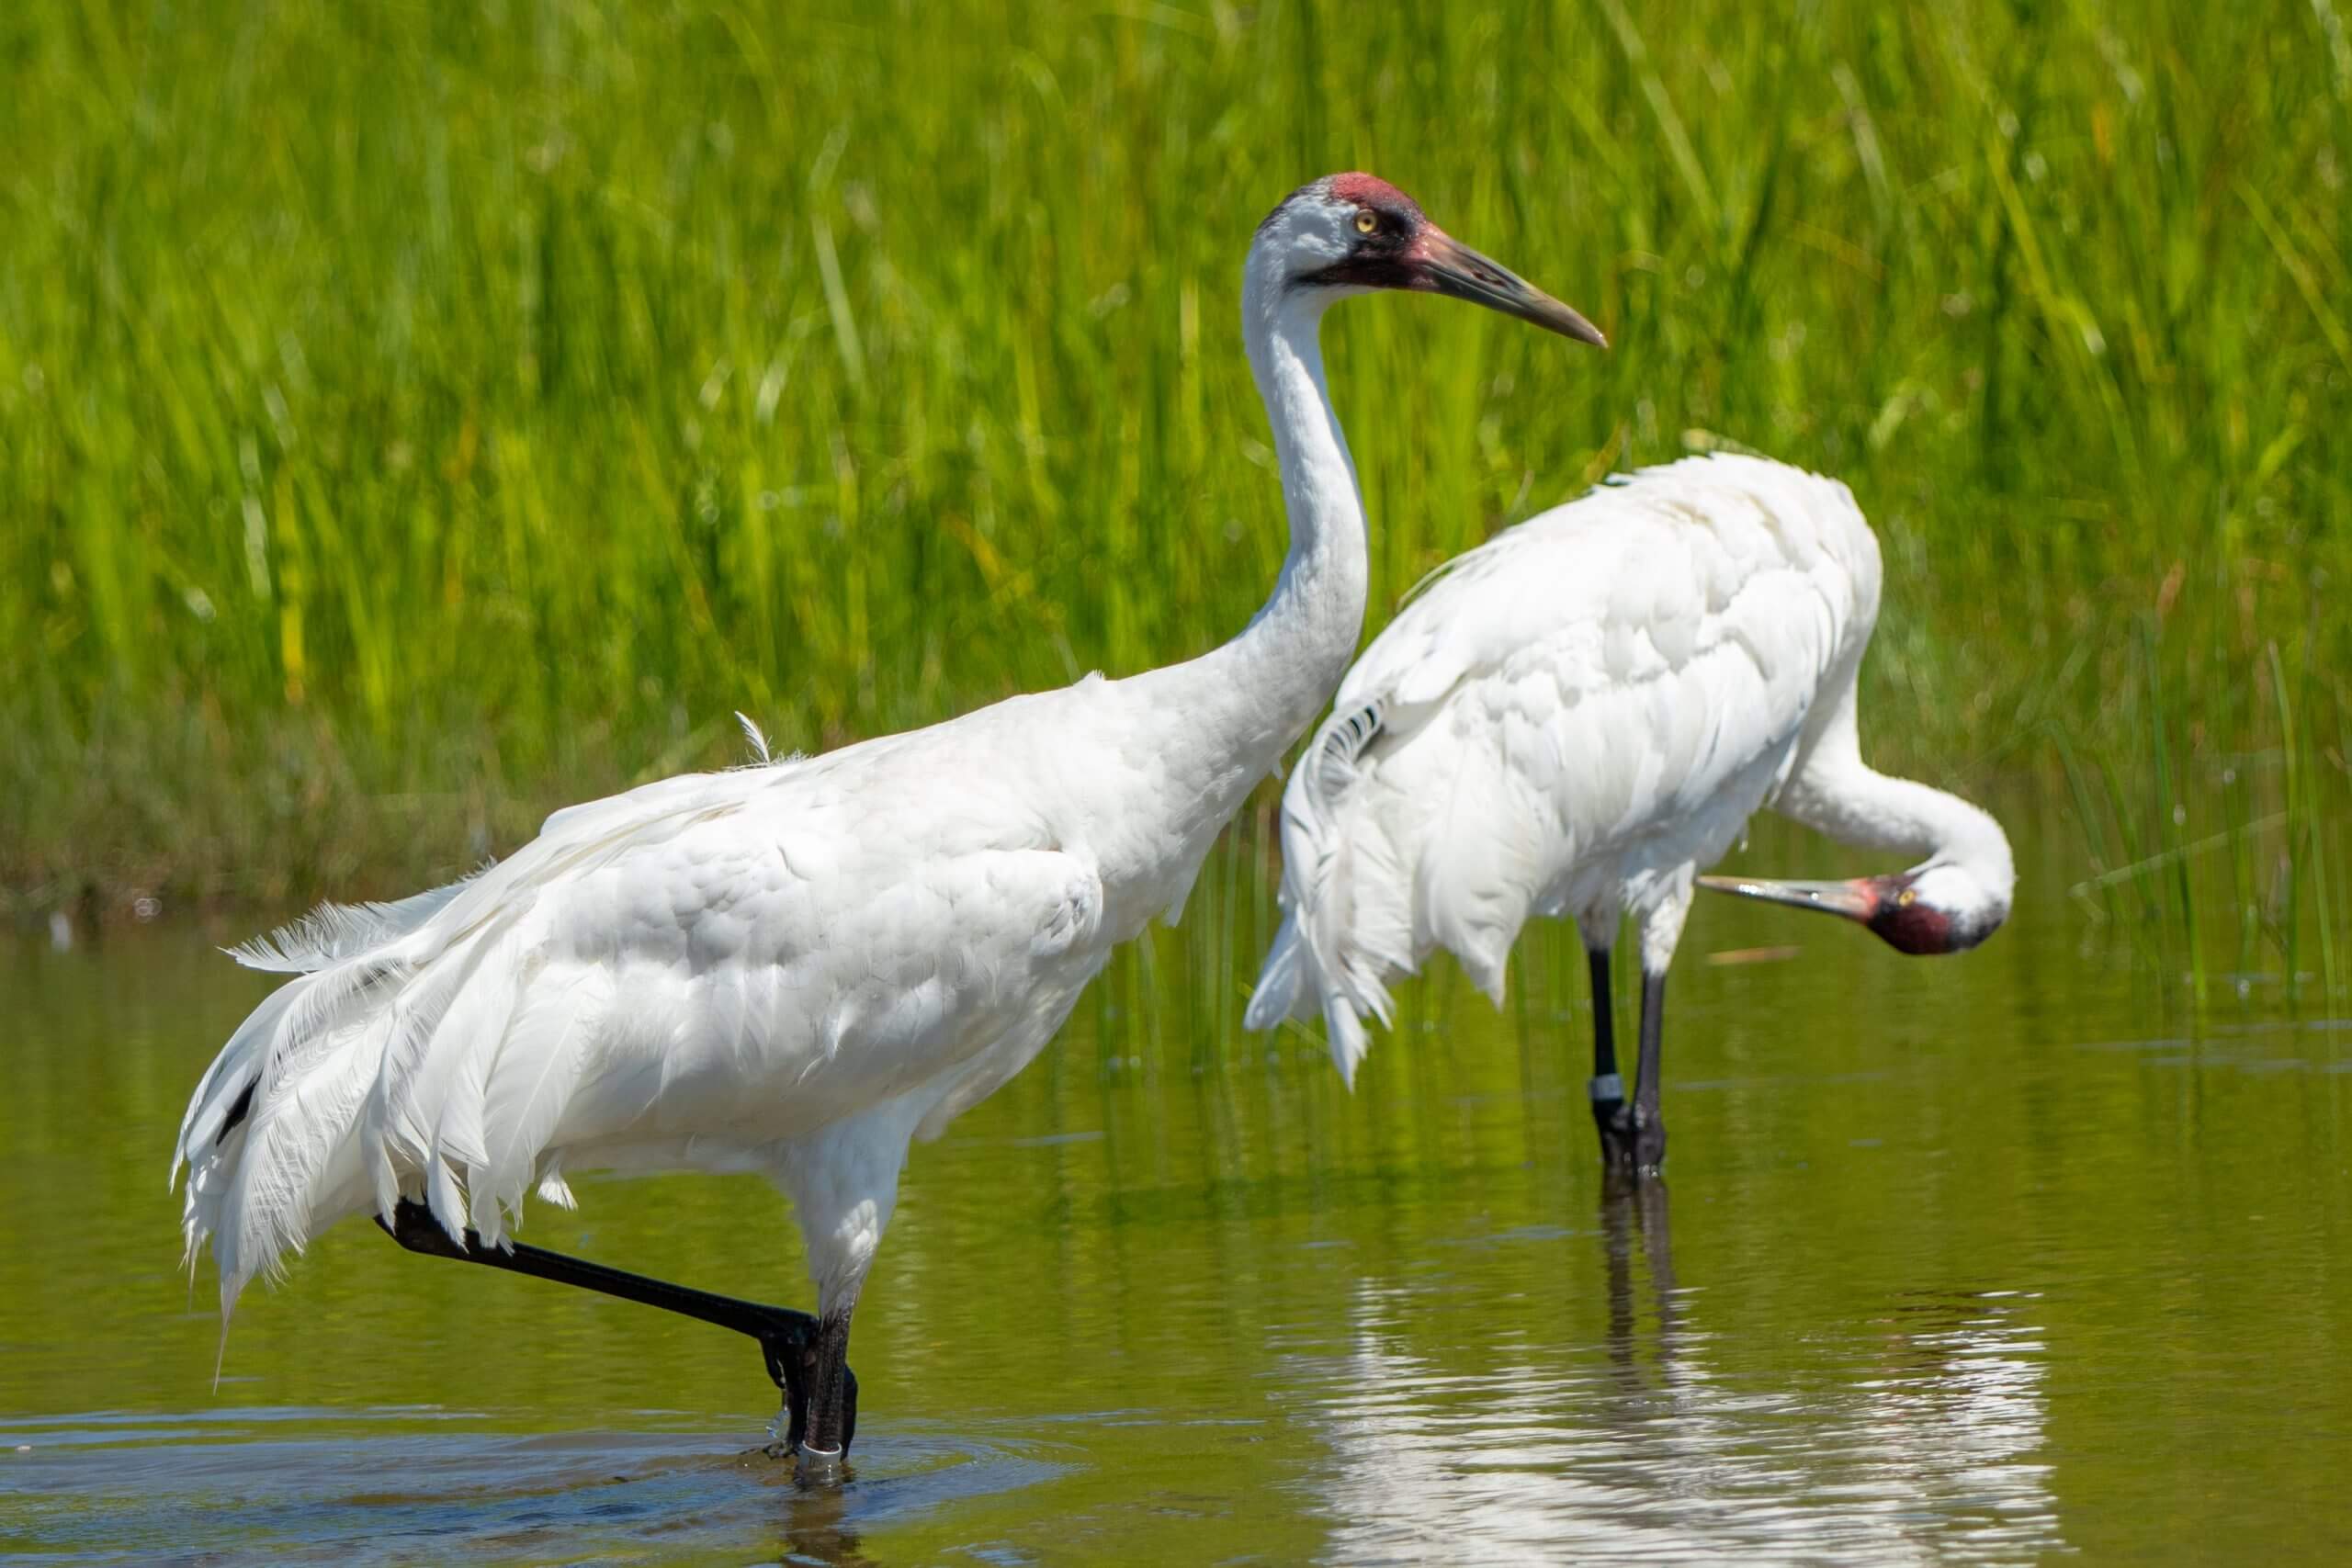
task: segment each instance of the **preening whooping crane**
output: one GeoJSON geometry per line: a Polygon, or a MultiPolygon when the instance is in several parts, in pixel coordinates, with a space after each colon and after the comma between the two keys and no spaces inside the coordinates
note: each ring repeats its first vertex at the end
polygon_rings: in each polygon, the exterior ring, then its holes
{"type": "Polygon", "coordinates": [[[1182,665],[1014,698],[949,722],[808,758],[664,781],[559,812],[512,857],[467,881],[397,902],[322,910],[235,955],[254,967],[302,975],[261,1003],[223,1048],[191,1098],[173,1161],[189,1171],[184,1225],[190,1260],[209,1239],[220,1269],[224,1322],[242,1287],[336,1220],[368,1212],[411,1249],[495,1265],[684,1312],[759,1338],[792,1416],[786,1445],[824,1471],[854,1437],[855,1387],[845,1363],[851,1313],[890,1215],[911,1138],[929,1137],[1022,1069],[1052,1036],[1112,951],[1157,915],[1172,923],[1217,831],[1324,704],[1360,636],[1367,583],[1363,511],[1351,459],[1326,391],[1317,328],[1331,303],[1378,288],[1463,298],[1595,345],[1602,337],[1582,316],[1442,233],[1397,189],[1353,173],[1302,186],[1259,226],[1242,278],[1243,336],[1275,441],[1292,540],[1272,599],[1233,641],[1182,665]],[[526,1192],[569,1206],[567,1175],[587,1168],[764,1171],[792,1200],[819,1299],[816,1317],[695,1292],[511,1243],[526,1192]]]}
{"type": "Polygon", "coordinates": [[[1596,1012],[1592,1111],[1611,1168],[1654,1171],[1666,1152],[1659,1085],[1664,979],[1697,886],[1847,916],[1906,953],[1952,953],[1982,942],[2007,917],[2015,877],[2008,841],[1989,814],[1945,792],[1873,772],[1860,757],[1855,679],[1880,606],[1881,560],[1875,537],[1845,485],[1770,460],[1723,455],[1645,469],[1517,525],[1453,561],[1356,661],[1286,787],[1283,810],[1283,917],[1246,1016],[1254,1029],[1322,1014],[1337,1065],[1350,1080],[1366,1048],[1363,1016],[1389,1019],[1387,983],[1444,947],[1499,1006],[1509,951],[1530,914],[1575,918],[1588,951],[1596,1012]],[[1765,806],[1847,844],[1927,857],[1905,872],[1828,884],[1700,877],[1765,806]],[[1629,1105],[1614,1055],[1608,981],[1611,943],[1625,915],[1637,924],[1644,985],[1637,1086],[1629,1105]]]}

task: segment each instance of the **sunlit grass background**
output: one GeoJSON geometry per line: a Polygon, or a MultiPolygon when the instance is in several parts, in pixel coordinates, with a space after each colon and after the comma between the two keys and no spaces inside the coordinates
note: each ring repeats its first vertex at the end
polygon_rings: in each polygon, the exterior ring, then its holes
{"type": "MultiPolygon", "coordinates": [[[[1284,544],[1279,496],[1234,328],[1238,259],[1259,216],[1306,176],[1370,166],[1417,194],[1438,220],[1593,314],[1617,345],[1607,356],[1427,299],[1359,302],[1330,324],[1334,379],[1374,519],[1374,622],[1430,566],[1608,472],[1725,442],[1838,473],[1885,542],[1889,586],[1865,704],[1877,757],[2063,823],[2085,914],[2145,945],[2338,981],[2352,864],[2343,817],[2352,534],[2352,39],[2335,3],[1698,4],[926,6],[25,2],[0,24],[0,886],[20,910],[389,891],[455,871],[526,836],[545,808],[664,772],[739,759],[738,707],[785,747],[824,748],[1100,668],[1120,674],[1196,652],[1239,626],[1270,585],[1284,544]]],[[[1194,920],[1253,920],[1264,899],[1258,813],[1194,920]]]]}

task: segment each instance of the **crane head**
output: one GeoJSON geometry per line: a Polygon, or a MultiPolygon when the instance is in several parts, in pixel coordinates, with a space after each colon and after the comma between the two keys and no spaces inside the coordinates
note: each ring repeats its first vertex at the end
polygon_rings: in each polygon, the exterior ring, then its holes
{"type": "Polygon", "coordinates": [[[1282,291],[1323,290],[1333,298],[1376,289],[1429,292],[1465,299],[1593,345],[1606,348],[1606,338],[1587,318],[1490,259],[1463,245],[1429,220],[1412,197],[1369,173],[1343,173],[1317,180],[1290,194],[1260,226],[1250,265],[1282,291]]]}
{"type": "Polygon", "coordinates": [[[1697,885],[1713,891],[1835,914],[1863,925],[1898,951],[1918,956],[1963,952],[1982,942],[2007,919],[2009,903],[2008,888],[1993,886],[1961,863],[1931,862],[1911,871],[1841,881],[1784,881],[1742,877],[1701,876],[1697,885]]]}

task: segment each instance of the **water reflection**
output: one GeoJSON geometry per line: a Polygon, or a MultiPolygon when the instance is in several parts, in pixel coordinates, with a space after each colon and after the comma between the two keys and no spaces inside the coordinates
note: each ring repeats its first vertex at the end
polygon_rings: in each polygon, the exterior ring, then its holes
{"type": "Polygon", "coordinates": [[[1410,1288],[1367,1280],[1351,1303],[1352,1347],[1324,1386],[1320,1423],[1334,1460],[1313,1484],[1336,1521],[1328,1557],[1336,1562],[1636,1560],[1907,1562],[2025,1561],[2064,1548],[2044,1447],[2045,1359],[2030,1297],[1958,1292],[1908,1299],[1831,1347],[1819,1376],[1745,1375],[1704,1328],[1702,1294],[1677,1283],[1665,1185],[1604,1193],[1597,1230],[1607,1281],[1606,1325],[1599,1347],[1547,1348],[1520,1334],[1487,1337],[1468,1314],[1449,1321],[1443,1280],[1410,1288]]]}
{"type": "Polygon", "coordinates": [[[783,1508],[784,1520],[781,1531],[780,1562],[786,1563],[819,1563],[832,1568],[857,1568],[871,1562],[860,1550],[860,1533],[854,1527],[850,1505],[851,1484],[811,1483],[794,1477],[783,1508]]]}
{"type": "MultiPolygon", "coordinates": [[[[262,987],[187,927],[0,945],[0,991],[16,1032],[0,1068],[0,1553],[65,1561],[948,1562],[1697,1560],[2011,1561],[2071,1548],[2096,1561],[2204,1562],[2261,1540],[2278,1561],[2342,1561],[2352,1254],[2352,1043],[2341,1020],[2244,1009],[2199,1020],[2160,1005],[2170,989],[2086,963],[2052,908],[2063,881],[2024,881],[2016,932],[1955,966],[1904,964],[1869,944],[1811,943],[1801,963],[1679,976],[1675,1193],[1594,1195],[1578,1028],[1544,1037],[1585,977],[1573,931],[1528,968],[1528,1024],[1425,986],[1426,1016],[1344,1093],[1311,1041],[1242,1059],[1214,1041],[1228,1007],[1168,1005],[1177,968],[1114,970],[1067,1040],[915,1160],[861,1359],[876,1416],[841,1495],[802,1494],[786,1467],[739,1462],[774,1406],[737,1341],[685,1321],[417,1262],[361,1225],[324,1235],[285,1289],[242,1315],[217,1389],[218,1319],[177,1269],[176,1213],[156,1169],[195,1077],[262,987]]],[[[537,1213],[532,1239],[656,1273],[792,1302],[803,1278],[780,1197],[752,1179],[676,1178],[593,1192],[582,1214],[537,1213]]],[[[1722,940],[1752,944],[1782,933],[1728,910],[1722,940]]]]}

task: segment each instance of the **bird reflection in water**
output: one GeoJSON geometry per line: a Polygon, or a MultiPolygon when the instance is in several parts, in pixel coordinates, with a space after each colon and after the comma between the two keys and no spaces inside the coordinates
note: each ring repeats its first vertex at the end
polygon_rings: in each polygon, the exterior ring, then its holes
{"type": "MultiPolygon", "coordinates": [[[[1340,1562],[1554,1561],[1570,1557],[1888,1563],[2017,1560],[2064,1549],[2043,1448],[2045,1359],[2028,1296],[1948,1290],[1908,1295],[1866,1320],[1781,1325],[1792,1344],[1739,1343],[1724,1325],[1736,1314],[1677,1280],[1666,1185],[1651,1180],[1605,1191],[1598,1217],[1608,1307],[1598,1344],[1578,1344],[1577,1308],[1538,1323],[1522,1303],[1558,1295],[1558,1280],[1513,1280],[1512,1312],[1482,1312],[1445,1271],[1364,1284],[1351,1305],[1352,1337],[1317,1418],[1333,1455],[1316,1486],[1335,1522],[1329,1556],[1340,1562]]],[[[1546,1247],[1529,1247],[1531,1272],[1546,1247]]]]}
{"type": "Polygon", "coordinates": [[[828,1568],[866,1568],[873,1561],[862,1551],[861,1539],[850,1508],[856,1488],[822,1478],[793,1476],[779,1479],[774,1486],[779,1503],[777,1561],[782,1564],[821,1564],[828,1568]]]}
{"type": "Polygon", "coordinates": [[[1634,1355],[1636,1311],[1633,1262],[1636,1244],[1644,1252],[1662,1360],[1676,1334],[1679,1306],[1673,1267],[1668,1191],[1664,1179],[1630,1179],[1612,1174],[1604,1183],[1600,1202],[1600,1233],[1603,1238],[1609,1300],[1608,1353],[1622,1392],[1631,1399],[1645,1391],[1634,1355]]]}

